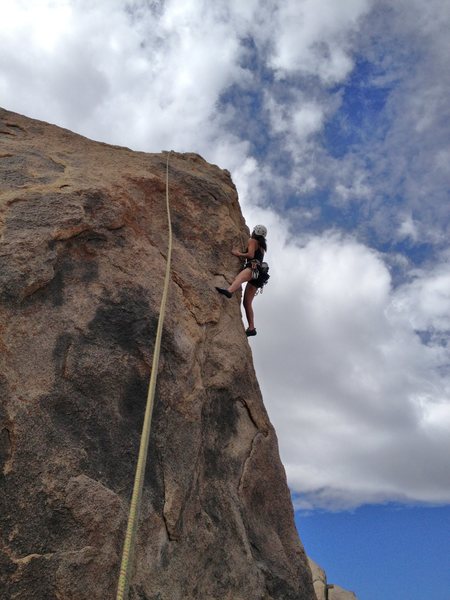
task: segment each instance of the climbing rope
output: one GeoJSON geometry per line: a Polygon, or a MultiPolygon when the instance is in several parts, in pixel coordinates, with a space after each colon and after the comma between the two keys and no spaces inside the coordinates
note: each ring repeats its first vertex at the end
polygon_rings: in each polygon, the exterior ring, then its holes
{"type": "Polygon", "coordinates": [[[168,153],[166,167],[166,203],[168,223],[168,247],[165,278],[158,322],[147,400],[135,477],[123,550],[116,600],[127,600],[135,548],[135,541],[139,516],[147,457],[150,434],[159,359],[163,325],[169,285],[172,248],[172,232],[169,199],[168,182],[169,158],[170,153],[168,153]]]}

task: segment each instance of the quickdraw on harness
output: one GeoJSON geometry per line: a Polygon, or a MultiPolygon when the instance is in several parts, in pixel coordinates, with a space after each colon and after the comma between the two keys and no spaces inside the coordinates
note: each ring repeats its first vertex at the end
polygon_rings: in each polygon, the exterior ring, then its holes
{"type": "Polygon", "coordinates": [[[264,285],[266,285],[270,277],[269,272],[269,266],[267,262],[261,261],[257,259],[246,259],[243,266],[243,269],[250,268],[252,272],[252,280],[257,286],[257,293],[262,293],[264,285]]]}

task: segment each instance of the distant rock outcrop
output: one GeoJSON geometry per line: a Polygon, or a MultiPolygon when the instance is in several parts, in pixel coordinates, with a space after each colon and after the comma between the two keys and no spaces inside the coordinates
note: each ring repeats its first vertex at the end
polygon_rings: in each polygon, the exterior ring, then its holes
{"type": "Polygon", "coordinates": [[[310,558],[308,560],[312,575],[314,589],[317,600],[327,600],[327,580],[325,572],[321,567],[310,558]]]}
{"type": "MultiPolygon", "coordinates": [[[[114,597],[146,395],[165,266],[167,228],[164,203],[165,155],[140,153],[95,142],[48,124],[0,110],[0,346],[1,350],[0,389],[0,597],[17,600],[108,600],[114,597]]],[[[174,235],[173,266],[136,558],[130,598],[142,600],[314,600],[310,569],[294,525],[292,506],[275,434],[263,405],[241,319],[238,299],[224,300],[213,287],[233,278],[239,263],[228,250],[239,242],[245,226],[230,175],[193,154],[174,154],[170,166],[170,189],[174,235]]]]}
{"type": "Polygon", "coordinates": [[[332,584],[328,584],[325,571],[310,558],[308,558],[309,565],[312,573],[313,583],[315,593],[317,600],[357,600],[356,596],[353,592],[345,590],[339,586],[332,584]]]}
{"type": "Polygon", "coordinates": [[[357,600],[356,595],[352,592],[344,589],[337,585],[332,585],[329,589],[328,596],[328,600],[357,600]]]}

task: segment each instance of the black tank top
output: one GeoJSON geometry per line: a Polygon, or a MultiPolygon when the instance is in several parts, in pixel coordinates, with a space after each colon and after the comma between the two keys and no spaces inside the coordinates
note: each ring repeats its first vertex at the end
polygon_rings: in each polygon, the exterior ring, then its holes
{"type": "MultiPolygon", "coordinates": [[[[264,257],[264,251],[258,244],[258,247],[256,251],[255,250],[254,258],[252,259],[249,258],[245,259],[245,262],[251,262],[251,260],[256,260],[260,262],[262,262],[264,257]]],[[[246,252],[248,252],[248,248],[247,246],[246,252]]]]}
{"type": "Polygon", "coordinates": [[[262,262],[264,257],[264,251],[258,245],[258,249],[255,251],[254,258],[260,262],[262,262]]]}

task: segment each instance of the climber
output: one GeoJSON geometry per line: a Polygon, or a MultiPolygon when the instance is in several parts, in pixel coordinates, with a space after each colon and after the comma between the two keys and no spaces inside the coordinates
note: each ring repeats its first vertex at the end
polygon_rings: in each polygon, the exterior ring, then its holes
{"type": "Polygon", "coordinates": [[[232,249],[232,254],[237,257],[246,259],[242,269],[228,288],[215,287],[217,291],[228,298],[232,297],[233,293],[239,289],[243,283],[247,282],[244,294],[243,303],[248,323],[248,327],[246,330],[246,336],[255,336],[257,332],[254,325],[254,315],[252,305],[253,299],[258,290],[266,283],[268,276],[262,272],[261,267],[267,246],[266,240],[267,230],[264,225],[256,225],[248,242],[246,252],[241,252],[236,249],[232,249]]]}

